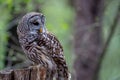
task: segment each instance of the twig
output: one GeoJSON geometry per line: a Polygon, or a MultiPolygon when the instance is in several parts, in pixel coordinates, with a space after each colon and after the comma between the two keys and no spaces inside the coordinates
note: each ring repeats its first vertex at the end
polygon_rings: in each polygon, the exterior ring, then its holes
{"type": "Polygon", "coordinates": [[[108,48],[112,39],[114,34],[117,27],[117,24],[120,18],[120,12],[119,14],[120,10],[120,5],[119,3],[119,8],[114,21],[113,24],[112,26],[111,24],[111,30],[107,40],[106,39],[106,43],[105,43],[101,53],[101,55],[98,63],[97,76],[96,75],[94,80],[97,80],[99,75],[99,73],[98,75],[100,68],[101,70],[101,64],[103,61],[108,48]]]}

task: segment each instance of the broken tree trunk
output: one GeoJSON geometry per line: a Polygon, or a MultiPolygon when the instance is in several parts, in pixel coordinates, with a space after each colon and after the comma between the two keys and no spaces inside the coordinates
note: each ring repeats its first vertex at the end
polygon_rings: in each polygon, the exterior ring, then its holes
{"type": "MultiPolygon", "coordinates": [[[[6,70],[0,71],[0,80],[47,80],[47,77],[46,77],[48,73],[47,74],[47,69],[46,69],[43,67],[34,66],[34,67],[22,69],[8,70],[6,70]]],[[[53,78],[51,75],[52,79],[53,79],[53,78]]]]}

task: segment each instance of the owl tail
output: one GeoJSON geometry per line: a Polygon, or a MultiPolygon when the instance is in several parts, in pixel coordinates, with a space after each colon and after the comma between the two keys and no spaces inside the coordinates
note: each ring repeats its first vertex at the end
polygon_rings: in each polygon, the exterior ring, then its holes
{"type": "Polygon", "coordinates": [[[56,80],[70,80],[71,76],[68,70],[68,68],[66,64],[62,65],[58,65],[57,73],[57,77],[56,80]]]}
{"type": "Polygon", "coordinates": [[[68,77],[62,77],[60,76],[55,79],[58,80],[71,80],[71,75],[70,72],[68,77]]]}

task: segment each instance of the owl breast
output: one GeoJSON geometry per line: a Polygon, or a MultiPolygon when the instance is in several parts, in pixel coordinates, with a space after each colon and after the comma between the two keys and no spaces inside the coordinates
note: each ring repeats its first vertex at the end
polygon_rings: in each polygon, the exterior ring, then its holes
{"type": "Polygon", "coordinates": [[[39,64],[45,67],[47,67],[51,69],[55,68],[55,64],[56,65],[53,60],[50,54],[51,54],[51,49],[53,48],[50,47],[50,43],[51,43],[49,38],[45,37],[47,36],[43,34],[44,35],[41,35],[37,38],[39,39],[37,39],[32,42],[30,41],[32,40],[27,41],[27,45],[23,46],[22,44],[22,47],[26,55],[30,60],[36,64],[39,64]]]}

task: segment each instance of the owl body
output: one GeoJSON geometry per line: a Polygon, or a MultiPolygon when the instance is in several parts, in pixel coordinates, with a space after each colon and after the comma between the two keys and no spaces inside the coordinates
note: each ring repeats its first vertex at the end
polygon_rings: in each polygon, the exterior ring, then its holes
{"type": "Polygon", "coordinates": [[[56,80],[68,80],[69,76],[68,68],[63,54],[63,49],[60,43],[56,37],[52,34],[47,31],[44,26],[44,20],[42,20],[43,18],[42,14],[38,13],[29,13],[23,17],[17,28],[18,38],[19,36],[19,41],[23,50],[28,58],[30,60],[35,63],[35,64],[40,65],[46,68],[47,68],[52,71],[52,73],[58,74],[56,76],[56,80]]]}

